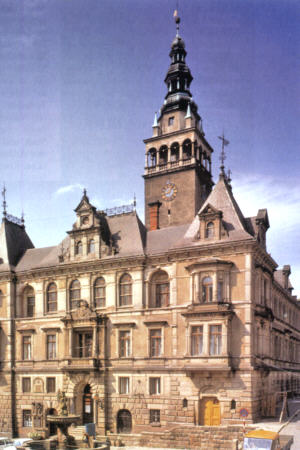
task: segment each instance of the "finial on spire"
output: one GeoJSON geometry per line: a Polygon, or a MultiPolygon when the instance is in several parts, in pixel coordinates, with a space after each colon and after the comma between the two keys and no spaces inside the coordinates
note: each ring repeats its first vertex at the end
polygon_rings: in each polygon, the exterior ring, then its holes
{"type": "Polygon", "coordinates": [[[179,34],[179,30],[180,18],[178,15],[178,0],[177,3],[176,8],[173,15],[175,20],[176,26],[176,35],[178,38],[179,34]]]}
{"type": "Polygon", "coordinates": [[[25,222],[24,215],[24,211],[22,208],[21,219],[21,223],[24,228],[25,222]]]}
{"type": "Polygon", "coordinates": [[[87,192],[86,188],[85,187],[83,190],[83,194],[86,198],[87,192]]]}
{"type": "Polygon", "coordinates": [[[3,199],[2,207],[3,205],[3,217],[5,218],[7,213],[6,209],[7,205],[6,198],[6,191],[5,182],[3,185],[2,195],[3,199]]]}
{"type": "Polygon", "coordinates": [[[136,195],[134,192],[133,204],[134,212],[136,209],[136,195]]]}
{"type": "Polygon", "coordinates": [[[221,171],[220,175],[224,176],[225,175],[224,170],[224,162],[226,158],[225,149],[225,145],[226,147],[229,143],[229,142],[224,136],[224,130],[222,136],[218,136],[218,137],[222,142],[222,149],[221,154],[219,158],[221,162],[220,171],[221,171]]]}

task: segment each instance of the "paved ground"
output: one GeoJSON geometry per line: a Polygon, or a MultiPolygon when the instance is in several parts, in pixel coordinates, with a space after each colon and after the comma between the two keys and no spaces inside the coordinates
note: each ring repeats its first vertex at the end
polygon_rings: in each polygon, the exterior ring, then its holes
{"type": "MultiPolygon", "coordinates": [[[[300,414],[292,420],[282,431],[281,434],[293,435],[294,439],[294,443],[290,449],[296,450],[300,450],[300,414]]],[[[280,423],[271,419],[266,421],[254,424],[255,428],[261,428],[269,430],[278,431],[284,423],[280,423]]],[[[290,416],[291,416],[298,410],[300,410],[300,398],[296,398],[288,401],[290,416]]]]}

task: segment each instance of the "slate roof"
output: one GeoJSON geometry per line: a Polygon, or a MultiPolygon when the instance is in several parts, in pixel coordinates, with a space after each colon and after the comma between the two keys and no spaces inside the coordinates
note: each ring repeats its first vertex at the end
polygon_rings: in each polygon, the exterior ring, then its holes
{"type": "MultiPolygon", "coordinates": [[[[222,175],[219,180],[199,211],[199,215],[205,209],[208,204],[217,210],[221,210],[223,214],[222,221],[228,236],[222,237],[222,241],[233,241],[247,239],[253,239],[253,236],[241,211],[233,195],[232,190],[222,175]]],[[[207,245],[208,241],[206,240],[198,240],[195,238],[199,229],[200,221],[198,214],[189,227],[182,240],[178,242],[178,246],[185,245],[189,242],[192,246],[207,245]]],[[[219,240],[210,239],[208,243],[219,242],[219,240]]]]}
{"type": "Polygon", "coordinates": [[[0,264],[0,271],[7,271],[16,266],[18,262],[27,249],[33,248],[34,246],[26,232],[25,227],[17,224],[6,219],[3,219],[0,230],[0,257],[2,261],[2,264],[0,264]]]}

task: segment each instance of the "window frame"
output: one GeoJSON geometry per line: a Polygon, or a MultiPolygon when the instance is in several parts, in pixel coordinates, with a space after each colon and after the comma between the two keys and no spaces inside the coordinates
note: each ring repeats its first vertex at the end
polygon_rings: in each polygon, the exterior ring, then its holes
{"type": "Polygon", "coordinates": [[[205,354],[204,343],[204,325],[202,324],[192,324],[190,327],[190,355],[195,357],[199,356],[203,356],[205,354]],[[194,346],[193,342],[195,337],[197,339],[198,336],[202,338],[200,340],[201,342],[199,346],[197,343],[197,347],[201,347],[201,352],[198,352],[194,351],[194,346]],[[195,332],[194,334],[193,330],[197,331],[195,330],[197,329],[201,329],[201,331],[199,332],[195,332]]]}
{"type": "Polygon", "coordinates": [[[129,395],[130,393],[130,377],[128,376],[119,376],[118,379],[118,393],[121,395],[129,395]],[[124,383],[126,384],[123,384],[124,383]]]}
{"type": "Polygon", "coordinates": [[[31,391],[31,377],[22,377],[22,392],[25,393],[30,393],[31,391]],[[30,386],[26,386],[26,383],[30,384],[28,385],[30,386]]]}
{"type": "Polygon", "coordinates": [[[56,283],[52,281],[48,284],[46,292],[46,312],[48,313],[52,313],[57,312],[57,287],[56,283]],[[52,294],[55,294],[54,299],[50,298],[54,295],[52,294]],[[51,289],[52,286],[56,288],[55,289],[51,289]],[[55,305],[55,307],[52,307],[52,305],[55,305]]]}
{"type": "Polygon", "coordinates": [[[94,304],[95,308],[104,308],[106,305],[106,284],[105,280],[103,276],[100,276],[95,279],[93,286],[93,296],[94,304]],[[101,284],[97,285],[97,282],[101,281],[102,280],[103,280],[103,284],[101,284]],[[99,290],[100,294],[98,295],[96,291],[99,290]]]}
{"type": "Polygon", "coordinates": [[[46,359],[49,360],[56,360],[58,352],[57,351],[57,337],[56,333],[47,333],[46,336],[46,359]]]}
{"type": "Polygon", "coordinates": [[[81,299],[81,284],[79,280],[77,279],[75,279],[70,282],[70,283],[68,291],[69,295],[69,306],[70,310],[76,309],[78,306],[81,299]],[[79,294],[77,299],[77,297],[73,298],[75,292],[78,292],[79,294]],[[73,287],[75,283],[78,283],[78,286],[74,288],[75,287],[73,287]]]}
{"type": "Polygon", "coordinates": [[[33,424],[32,415],[32,410],[28,409],[23,409],[22,412],[22,424],[23,428],[32,428],[33,424]]]}
{"type": "Polygon", "coordinates": [[[205,275],[201,278],[200,287],[200,293],[201,303],[206,303],[206,304],[214,302],[213,301],[213,289],[214,285],[212,276],[210,275],[205,275]],[[205,282],[205,280],[208,280],[209,278],[210,282],[205,282]]]}
{"type": "Polygon", "coordinates": [[[157,327],[153,328],[149,328],[149,354],[150,358],[158,358],[162,356],[163,354],[163,330],[161,327],[155,328],[157,327]],[[155,335],[156,331],[157,332],[161,333],[159,335],[155,335]]]}
{"type": "Polygon", "coordinates": [[[149,395],[161,395],[161,388],[162,386],[161,377],[157,377],[151,376],[149,378],[149,395]]]}
{"type": "Polygon", "coordinates": [[[161,417],[160,413],[160,409],[149,409],[149,424],[152,425],[160,425],[161,417]]]}
{"type": "Polygon", "coordinates": [[[32,344],[32,335],[30,334],[24,334],[26,335],[22,335],[22,360],[25,361],[32,361],[32,349],[33,351],[32,344]],[[28,338],[28,342],[25,343],[25,339],[26,341],[28,338]]]}
{"type": "Polygon", "coordinates": [[[74,337],[72,353],[74,358],[92,358],[93,356],[93,331],[90,327],[85,329],[79,329],[74,331],[74,337]]]}
{"type": "Polygon", "coordinates": [[[92,237],[90,240],[89,238],[87,249],[88,254],[94,254],[96,250],[95,249],[95,241],[92,237]],[[93,247],[91,249],[91,243],[93,247]]]}
{"type": "Polygon", "coordinates": [[[132,276],[128,273],[127,272],[122,274],[119,280],[118,287],[119,285],[119,302],[118,306],[121,307],[125,307],[132,306],[132,302],[133,298],[132,294],[133,288],[132,290],[133,285],[132,276]],[[127,277],[128,281],[125,281],[127,277]],[[130,300],[125,300],[128,298],[130,300]],[[128,289],[128,292],[125,291],[128,289]]]}
{"type": "Polygon", "coordinates": [[[56,393],[56,377],[46,377],[46,392],[49,393],[56,393]],[[52,381],[54,385],[54,389],[52,390],[50,385],[51,385],[52,381]]]}
{"type": "Polygon", "coordinates": [[[132,334],[130,329],[121,329],[119,330],[118,331],[118,354],[119,358],[127,358],[131,357],[132,353],[132,334]],[[126,332],[126,336],[121,337],[123,334],[124,336],[126,332]]]}
{"type": "Polygon", "coordinates": [[[209,338],[208,347],[209,356],[218,356],[222,355],[223,339],[222,333],[223,329],[223,324],[217,323],[212,323],[208,325],[209,329],[208,330],[208,334],[209,338]],[[218,327],[218,330],[221,330],[216,332],[211,332],[213,327],[218,327]],[[214,349],[212,352],[212,340],[214,349]]]}

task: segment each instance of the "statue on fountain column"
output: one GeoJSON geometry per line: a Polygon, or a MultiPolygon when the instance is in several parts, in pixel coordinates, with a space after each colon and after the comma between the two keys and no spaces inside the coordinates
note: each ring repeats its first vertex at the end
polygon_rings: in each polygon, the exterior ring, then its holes
{"type": "Polygon", "coordinates": [[[66,416],[68,415],[67,400],[66,396],[64,391],[60,391],[59,389],[57,396],[57,400],[59,405],[59,414],[64,415],[62,416],[66,416]]]}

